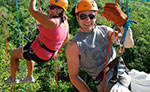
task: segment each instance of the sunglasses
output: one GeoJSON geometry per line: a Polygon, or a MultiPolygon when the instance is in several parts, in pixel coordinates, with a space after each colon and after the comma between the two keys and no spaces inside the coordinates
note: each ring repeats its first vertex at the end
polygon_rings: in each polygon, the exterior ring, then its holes
{"type": "Polygon", "coordinates": [[[57,7],[59,6],[53,5],[48,5],[48,8],[52,10],[53,10],[57,7]]]}
{"type": "Polygon", "coordinates": [[[93,19],[97,16],[94,14],[85,15],[87,14],[82,14],[78,16],[81,18],[79,19],[83,20],[87,18],[88,17],[92,20],[93,19]]]}

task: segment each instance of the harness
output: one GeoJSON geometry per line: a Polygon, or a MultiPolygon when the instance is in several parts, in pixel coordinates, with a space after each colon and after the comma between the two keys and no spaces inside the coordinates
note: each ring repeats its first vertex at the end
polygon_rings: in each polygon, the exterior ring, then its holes
{"type": "MultiPolygon", "coordinates": [[[[129,70],[128,69],[125,64],[125,63],[120,55],[119,57],[117,57],[112,61],[108,64],[106,71],[106,74],[110,71],[114,70],[113,71],[113,75],[111,79],[108,81],[113,84],[117,83],[118,79],[118,74],[117,76],[118,72],[118,67],[119,63],[123,64],[125,68],[125,72],[128,73],[129,70]]],[[[103,81],[104,70],[102,70],[95,79],[98,83],[97,84],[101,83],[102,79],[103,81]]]]}
{"type": "Polygon", "coordinates": [[[32,60],[31,59],[38,63],[39,65],[41,61],[44,62],[45,61],[46,62],[52,59],[56,51],[55,51],[48,49],[40,39],[38,33],[39,35],[39,31],[40,32],[38,28],[34,31],[36,31],[35,37],[34,37],[33,41],[27,43],[28,46],[26,47],[30,47],[28,49],[28,53],[26,54],[28,59],[28,60],[32,60]],[[40,46],[49,52],[53,53],[52,54],[52,55],[49,60],[43,60],[39,58],[39,60],[35,57],[33,56],[34,52],[32,50],[31,46],[33,42],[36,38],[36,36],[40,44],[40,46]],[[33,58],[32,59],[32,57],[33,57],[33,58]]]}
{"type": "Polygon", "coordinates": [[[56,51],[51,50],[46,47],[40,39],[38,34],[38,36],[37,37],[40,44],[42,48],[43,48],[50,52],[55,53],[56,51]]]}

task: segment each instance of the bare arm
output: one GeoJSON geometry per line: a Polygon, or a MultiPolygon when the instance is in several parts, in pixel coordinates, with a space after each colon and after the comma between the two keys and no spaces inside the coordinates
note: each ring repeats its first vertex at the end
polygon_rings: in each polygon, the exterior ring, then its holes
{"type": "MultiPolygon", "coordinates": [[[[134,46],[134,42],[132,32],[133,31],[129,28],[127,32],[127,33],[124,44],[126,48],[130,48],[134,46]]],[[[124,32],[125,28],[123,27],[121,27],[122,35],[124,32]]]]}
{"type": "Polygon", "coordinates": [[[68,66],[69,76],[70,80],[75,87],[81,92],[92,92],[90,89],[82,79],[80,78],[79,73],[80,64],[79,63],[79,57],[80,53],[77,45],[76,42],[72,41],[71,40],[66,49],[66,53],[68,66]]]}
{"type": "Polygon", "coordinates": [[[62,45],[58,51],[59,52],[62,50],[60,49],[64,47],[63,46],[67,43],[69,36],[69,32],[68,32],[66,37],[62,45]]]}
{"type": "MultiPolygon", "coordinates": [[[[129,28],[127,32],[127,34],[125,40],[124,45],[126,48],[130,48],[134,46],[134,40],[133,39],[132,30],[129,28]]],[[[123,31],[124,33],[124,27],[121,27],[121,32],[122,34],[119,34],[119,38],[121,39],[122,38],[123,31]]],[[[109,27],[107,29],[110,36],[113,31],[113,29],[109,27]]],[[[115,34],[113,34],[112,39],[112,41],[116,40],[115,34]]],[[[119,44],[120,44],[120,43],[119,42],[119,44]]]]}
{"type": "Polygon", "coordinates": [[[37,0],[31,0],[30,4],[29,9],[28,9],[31,15],[40,23],[47,29],[53,29],[57,26],[56,25],[55,21],[48,16],[35,9],[36,1],[37,0]]]}

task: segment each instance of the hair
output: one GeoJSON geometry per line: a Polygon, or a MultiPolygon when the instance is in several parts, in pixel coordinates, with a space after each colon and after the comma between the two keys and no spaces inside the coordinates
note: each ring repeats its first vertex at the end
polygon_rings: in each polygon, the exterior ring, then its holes
{"type": "Polygon", "coordinates": [[[68,18],[65,14],[65,11],[62,7],[57,6],[59,10],[61,7],[62,10],[62,12],[58,14],[59,15],[55,17],[61,17],[63,23],[65,20],[68,20],[68,18]]]}

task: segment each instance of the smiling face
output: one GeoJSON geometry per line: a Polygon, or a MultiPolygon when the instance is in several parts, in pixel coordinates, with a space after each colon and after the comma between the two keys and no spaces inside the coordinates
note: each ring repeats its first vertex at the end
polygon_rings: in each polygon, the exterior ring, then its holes
{"type": "Polygon", "coordinates": [[[59,7],[55,5],[51,4],[49,4],[48,7],[49,16],[52,17],[53,17],[60,13],[61,11],[62,13],[62,8],[59,7]]]}
{"type": "Polygon", "coordinates": [[[84,11],[80,12],[80,13],[76,15],[76,20],[77,18],[78,23],[80,26],[80,32],[89,32],[93,30],[96,19],[96,12],[94,11],[84,11]]]}

